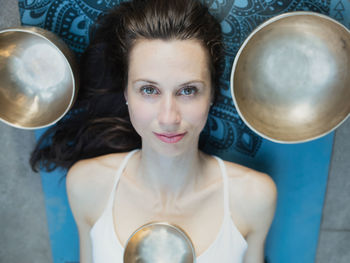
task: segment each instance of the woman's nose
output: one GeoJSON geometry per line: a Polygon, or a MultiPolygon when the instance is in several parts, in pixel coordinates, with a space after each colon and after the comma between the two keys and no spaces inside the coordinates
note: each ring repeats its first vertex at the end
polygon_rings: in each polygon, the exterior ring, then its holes
{"type": "Polygon", "coordinates": [[[161,125],[176,125],[180,123],[181,121],[181,116],[176,100],[177,99],[172,96],[167,96],[162,99],[160,103],[159,111],[158,116],[158,120],[161,125]]]}

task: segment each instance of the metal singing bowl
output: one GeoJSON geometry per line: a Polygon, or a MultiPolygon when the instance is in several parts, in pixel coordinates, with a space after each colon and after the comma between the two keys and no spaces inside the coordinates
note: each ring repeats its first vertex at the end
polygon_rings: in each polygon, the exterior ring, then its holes
{"type": "Polygon", "coordinates": [[[350,114],[350,31],[339,23],[327,16],[310,12],[291,12],[274,17],[256,28],[245,41],[242,45],[234,61],[231,76],[231,90],[235,105],[243,121],[254,131],[260,135],[272,141],[283,143],[295,143],[309,141],[325,135],[340,125],[350,114]]]}
{"type": "Polygon", "coordinates": [[[134,232],[129,239],[125,247],[124,256],[124,263],[192,263],[196,262],[195,250],[190,239],[184,231],[177,226],[167,223],[158,222],[147,224],[141,227],[134,232]]]}
{"type": "Polygon", "coordinates": [[[32,129],[46,127],[56,122],[65,115],[72,105],[76,96],[78,87],[77,68],[74,56],[65,43],[52,33],[46,30],[35,27],[20,27],[4,29],[0,31],[0,120],[14,127],[26,129],[32,129]]]}

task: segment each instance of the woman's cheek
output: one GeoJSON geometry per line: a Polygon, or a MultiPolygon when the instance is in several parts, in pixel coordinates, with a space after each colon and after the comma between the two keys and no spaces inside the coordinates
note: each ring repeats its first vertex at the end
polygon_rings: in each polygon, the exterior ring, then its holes
{"type": "Polygon", "coordinates": [[[184,116],[188,116],[188,122],[192,123],[192,125],[197,126],[195,127],[201,131],[204,127],[206,123],[208,117],[209,109],[209,105],[208,107],[207,103],[202,103],[198,105],[197,105],[194,107],[189,108],[188,111],[184,116]]]}
{"type": "Polygon", "coordinates": [[[136,103],[132,105],[129,109],[130,117],[132,125],[133,125],[137,132],[141,135],[145,129],[149,126],[153,119],[154,111],[153,113],[152,106],[154,105],[145,105],[141,103],[136,103]]]}

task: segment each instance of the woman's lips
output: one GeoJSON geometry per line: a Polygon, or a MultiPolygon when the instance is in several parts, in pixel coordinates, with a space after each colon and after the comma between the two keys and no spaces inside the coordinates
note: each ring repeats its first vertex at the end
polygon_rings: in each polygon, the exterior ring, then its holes
{"type": "Polygon", "coordinates": [[[154,132],[157,138],[166,143],[176,143],[180,141],[186,134],[186,132],[184,133],[156,133],[154,132]]]}

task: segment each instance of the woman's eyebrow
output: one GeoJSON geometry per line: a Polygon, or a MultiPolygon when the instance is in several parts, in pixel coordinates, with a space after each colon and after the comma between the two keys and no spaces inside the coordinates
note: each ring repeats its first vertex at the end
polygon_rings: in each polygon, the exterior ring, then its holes
{"type": "MultiPolygon", "coordinates": [[[[194,80],[187,81],[178,85],[179,86],[184,86],[196,83],[199,83],[203,85],[205,84],[205,81],[196,79],[194,80]]],[[[151,84],[158,85],[158,83],[154,81],[146,79],[138,79],[134,81],[133,80],[133,84],[137,83],[138,82],[143,82],[151,84]]]]}
{"type": "Polygon", "coordinates": [[[146,79],[138,79],[134,81],[133,80],[133,84],[139,82],[145,82],[151,84],[157,85],[158,83],[157,82],[146,79]]]}
{"type": "Polygon", "coordinates": [[[205,84],[205,82],[201,80],[192,80],[190,81],[189,81],[179,85],[180,86],[184,86],[196,83],[199,83],[203,85],[205,84]]]}

